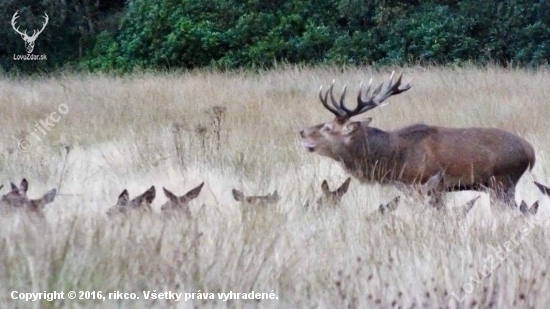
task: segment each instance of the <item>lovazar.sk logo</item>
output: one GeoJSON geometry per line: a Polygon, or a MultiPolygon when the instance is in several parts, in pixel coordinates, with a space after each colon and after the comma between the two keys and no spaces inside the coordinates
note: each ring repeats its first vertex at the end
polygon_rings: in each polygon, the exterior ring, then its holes
{"type": "Polygon", "coordinates": [[[46,55],[36,55],[32,54],[35,44],[37,38],[43,31],[47,24],[49,20],[48,14],[44,13],[44,17],[45,21],[43,24],[42,29],[38,31],[33,29],[33,33],[31,36],[27,35],[27,30],[22,31],[24,32],[19,31],[19,26],[16,27],[16,19],[20,17],[18,15],[18,11],[16,11],[12,18],[11,23],[13,29],[19,34],[20,34],[25,43],[25,46],[27,53],[26,55],[14,55],[14,60],[47,60],[46,55]]]}

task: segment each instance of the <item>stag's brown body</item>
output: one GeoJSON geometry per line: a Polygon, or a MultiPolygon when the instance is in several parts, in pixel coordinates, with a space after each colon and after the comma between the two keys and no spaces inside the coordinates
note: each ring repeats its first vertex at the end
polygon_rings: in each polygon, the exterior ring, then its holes
{"type": "Polygon", "coordinates": [[[507,202],[513,203],[515,187],[523,173],[535,165],[535,155],[533,147],[524,139],[512,133],[497,128],[449,128],[417,124],[393,131],[385,131],[369,126],[370,118],[364,121],[350,121],[351,117],[365,112],[380,105],[388,97],[405,91],[411,88],[410,83],[400,88],[401,76],[395,84],[391,79],[387,88],[382,90],[382,85],[371,93],[370,84],[367,93],[367,101],[363,100],[361,91],[359,92],[357,109],[349,110],[344,103],[345,87],[339,104],[333,97],[332,88],[323,96],[321,90],[320,99],[324,106],[337,116],[334,121],[318,125],[303,130],[299,133],[303,139],[303,145],[307,150],[333,159],[341,163],[346,170],[361,182],[391,183],[395,181],[410,185],[426,183],[431,177],[440,174],[442,180],[435,191],[478,190],[484,187],[492,188],[507,202]],[[334,109],[326,103],[329,92],[334,109]]]}
{"type": "Polygon", "coordinates": [[[490,186],[491,176],[498,182],[515,185],[526,170],[535,163],[534,149],[527,141],[515,135],[500,129],[482,128],[447,128],[416,124],[399,130],[386,132],[379,129],[363,125],[345,147],[337,148],[334,154],[349,172],[361,181],[377,181],[382,183],[396,180],[406,183],[424,183],[433,175],[443,173],[443,182],[452,186],[447,189],[475,189],[476,185],[490,186]]]}

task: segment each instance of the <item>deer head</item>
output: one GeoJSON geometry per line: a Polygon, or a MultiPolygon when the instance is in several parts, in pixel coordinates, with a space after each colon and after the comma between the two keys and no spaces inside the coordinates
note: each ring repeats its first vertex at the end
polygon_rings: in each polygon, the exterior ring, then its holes
{"type": "Polygon", "coordinates": [[[110,208],[107,212],[107,216],[112,216],[118,214],[125,214],[132,210],[136,210],[151,211],[151,205],[156,195],[156,191],[154,185],[142,194],[135,198],[131,200],[129,198],[129,192],[125,189],[119,196],[116,205],[110,208]]]}
{"type": "Polygon", "coordinates": [[[29,37],[26,32],[28,30],[24,30],[24,32],[19,31],[19,27],[16,28],[16,19],[19,18],[18,13],[18,11],[16,11],[12,18],[11,23],[12,27],[17,33],[21,35],[22,38],[25,42],[25,46],[27,53],[31,54],[34,48],[35,42],[35,41],[44,29],[47,24],[49,20],[49,18],[47,14],[45,12],[44,16],[45,22],[44,22],[41,30],[37,31],[38,30],[33,30],[33,34],[29,37]]]}
{"type": "Polygon", "coordinates": [[[387,105],[382,103],[391,96],[399,94],[408,90],[412,87],[411,83],[406,84],[401,87],[402,74],[394,83],[392,73],[389,83],[385,88],[381,83],[376,89],[371,90],[372,80],[369,83],[364,96],[361,83],[357,98],[357,106],[353,109],[349,109],[344,101],[346,93],[347,86],[344,85],[342,93],[339,102],[335,98],[333,93],[334,81],[328,90],[323,95],[323,87],[320,88],[319,94],[319,98],[323,106],[336,116],[333,121],[313,126],[300,131],[303,147],[310,152],[315,152],[321,155],[326,156],[339,161],[344,160],[347,155],[346,151],[355,139],[365,137],[365,130],[373,118],[369,118],[363,121],[351,121],[352,117],[366,112],[380,106],[387,105]],[[332,106],[327,103],[329,95],[332,106]]]}
{"type": "Polygon", "coordinates": [[[233,189],[232,192],[233,196],[235,200],[244,204],[257,205],[262,205],[264,206],[270,204],[274,204],[276,203],[280,200],[280,196],[279,196],[277,191],[274,191],[273,193],[262,196],[245,196],[243,192],[235,189],[233,189]]]}
{"type": "Polygon", "coordinates": [[[188,205],[190,201],[198,197],[202,189],[204,182],[201,183],[201,184],[189,191],[185,194],[179,197],[174,194],[165,188],[163,188],[164,193],[169,200],[165,204],[160,207],[162,211],[173,209],[171,210],[182,209],[185,211],[188,216],[190,216],[190,211],[188,205]]]}
{"type": "Polygon", "coordinates": [[[56,188],[49,191],[39,199],[30,199],[27,197],[28,183],[27,179],[23,179],[18,187],[15,183],[11,183],[11,190],[8,194],[3,195],[0,201],[0,208],[9,207],[13,209],[17,209],[33,211],[41,213],[44,208],[46,204],[51,203],[55,199],[56,193],[56,188]]]}
{"type": "Polygon", "coordinates": [[[332,192],[330,189],[327,180],[323,181],[321,186],[323,194],[324,195],[317,200],[318,207],[319,206],[326,204],[333,206],[339,204],[342,198],[347,192],[351,181],[349,176],[342,185],[332,192]]]}

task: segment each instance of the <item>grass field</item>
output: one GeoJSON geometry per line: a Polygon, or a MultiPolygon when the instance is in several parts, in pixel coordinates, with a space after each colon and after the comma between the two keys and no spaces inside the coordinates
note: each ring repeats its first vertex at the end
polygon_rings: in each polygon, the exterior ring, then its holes
{"type": "MultiPolygon", "coordinates": [[[[391,70],[372,72],[366,69],[285,68],[259,73],[225,73],[204,71],[178,74],[146,74],[117,77],[102,75],[63,75],[30,79],[0,79],[0,120],[4,129],[0,139],[0,180],[5,186],[26,176],[30,183],[29,196],[35,199],[54,187],[61,193],[45,210],[46,221],[32,221],[12,216],[0,218],[0,300],[2,308],[179,308],[212,307],[249,308],[546,308],[550,301],[550,242],[546,224],[533,224],[515,212],[491,206],[487,193],[467,192],[447,195],[447,208],[455,207],[480,194],[481,199],[465,220],[427,208],[422,200],[404,196],[396,212],[383,216],[377,214],[377,207],[401,193],[394,188],[353,183],[338,208],[307,212],[303,205],[319,197],[323,178],[334,188],[348,177],[337,163],[302,150],[298,136],[299,129],[334,118],[318,101],[319,85],[348,83],[350,103],[360,84],[373,76],[376,83],[387,79],[391,70]],[[140,300],[76,300],[29,302],[11,299],[11,292],[91,291],[136,293],[140,300]],[[133,198],[151,186],[156,186],[155,214],[108,220],[105,214],[125,188],[133,198]],[[278,190],[281,202],[247,221],[241,221],[241,207],[230,194],[234,187],[254,196],[278,190]],[[163,186],[180,196],[203,181],[207,182],[199,197],[191,202],[191,221],[181,214],[161,215],[160,206],[167,200],[162,191],[163,186]],[[186,301],[144,300],[143,291],[187,293],[211,293],[215,299],[186,301]],[[217,293],[274,293],[276,299],[223,301],[217,293]],[[39,123],[55,111],[59,121],[47,129],[39,123]]],[[[548,135],[550,69],[544,68],[536,71],[457,68],[404,68],[404,80],[414,77],[414,88],[390,100],[390,105],[371,112],[372,125],[387,131],[418,122],[451,127],[499,127],[522,136],[535,146],[538,161],[531,172],[524,175],[517,189],[516,201],[526,200],[529,205],[540,199],[539,219],[550,216],[550,201],[533,186],[533,179],[550,185],[550,139],[548,135]]]]}

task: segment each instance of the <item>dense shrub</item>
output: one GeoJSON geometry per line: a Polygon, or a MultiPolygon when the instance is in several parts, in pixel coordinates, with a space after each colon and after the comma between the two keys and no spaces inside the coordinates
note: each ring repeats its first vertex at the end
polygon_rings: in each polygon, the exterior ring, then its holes
{"type": "MultiPolygon", "coordinates": [[[[492,62],[527,66],[545,64],[550,58],[550,2],[545,0],[508,0],[504,1],[452,0],[323,0],[167,0],[87,1],[67,0],[17,1],[13,0],[0,9],[4,16],[10,16],[20,7],[21,12],[39,17],[43,10],[48,10],[51,23],[39,39],[40,51],[49,55],[47,63],[14,64],[10,57],[1,60],[2,67],[8,70],[16,68],[23,71],[49,70],[69,65],[83,69],[128,71],[137,68],[154,69],[177,68],[192,68],[210,66],[229,68],[242,67],[267,67],[277,62],[298,63],[355,64],[411,64],[422,63],[441,64],[471,62],[481,64],[492,62]],[[79,3],[96,3],[92,7],[82,4],[79,10],[79,3]],[[62,3],[69,3],[64,10],[62,3]]],[[[10,28],[0,28],[1,51],[9,54],[21,49],[22,41],[10,28]]]]}

